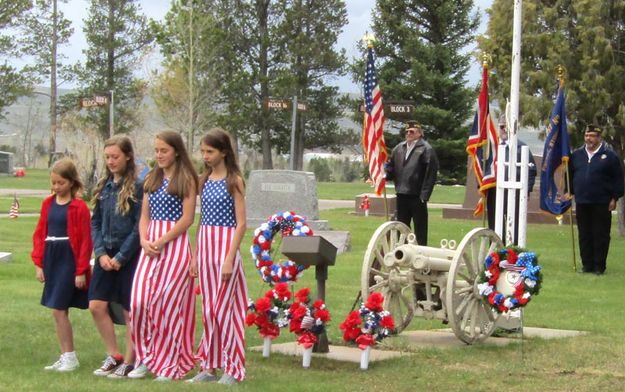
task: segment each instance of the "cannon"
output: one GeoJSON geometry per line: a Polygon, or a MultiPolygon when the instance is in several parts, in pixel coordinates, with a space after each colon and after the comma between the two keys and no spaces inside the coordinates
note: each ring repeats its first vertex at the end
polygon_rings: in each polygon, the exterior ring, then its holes
{"type": "Polygon", "coordinates": [[[494,231],[483,228],[476,228],[467,233],[457,247],[454,240],[442,240],[440,248],[417,245],[415,236],[405,224],[395,221],[390,221],[379,226],[371,238],[364,256],[361,278],[361,293],[365,299],[373,291],[381,292],[385,297],[384,307],[393,315],[398,333],[407,327],[413,318],[438,319],[448,324],[459,339],[468,344],[472,344],[483,340],[490,336],[495,328],[499,314],[483,301],[479,293],[477,280],[484,268],[484,261],[488,254],[503,246],[501,239],[494,231]]]}

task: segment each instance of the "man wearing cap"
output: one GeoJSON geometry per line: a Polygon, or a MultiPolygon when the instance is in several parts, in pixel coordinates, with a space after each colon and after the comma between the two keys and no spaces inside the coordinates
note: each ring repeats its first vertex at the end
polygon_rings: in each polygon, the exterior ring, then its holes
{"type": "MultiPolygon", "coordinates": [[[[489,229],[495,230],[496,188],[492,188],[487,191],[486,205],[487,209],[488,225],[489,229]]],[[[529,150],[528,177],[528,199],[530,194],[533,190],[537,173],[537,169],[533,155],[529,150]]],[[[506,145],[505,152],[505,159],[507,162],[509,155],[508,138],[505,117],[499,119],[499,138],[500,144],[506,145]]],[[[512,241],[513,245],[518,245],[519,225],[519,215],[520,191],[515,190],[516,207],[514,237],[512,241]]],[[[527,144],[517,138],[517,162],[521,162],[521,148],[527,144]]],[[[505,193],[503,205],[504,211],[503,217],[504,221],[503,227],[505,232],[506,228],[507,212],[507,193],[505,193]]],[[[517,181],[520,180],[520,171],[518,171],[517,177],[517,181]]],[[[507,171],[504,178],[508,179],[507,171]]]]}
{"type": "Polygon", "coordinates": [[[571,194],[575,197],[576,214],[580,251],[583,267],[583,272],[600,275],[605,272],[610,240],[610,234],[612,218],[612,212],[616,207],[617,200],[624,195],[624,173],[621,159],[602,141],[601,130],[595,125],[588,125],[584,133],[584,145],[579,148],[572,153],[569,166],[571,187],[571,194]]]}
{"type": "Polygon", "coordinates": [[[438,166],[438,159],[431,145],[423,139],[423,130],[420,124],[415,121],[407,121],[405,132],[405,141],[397,145],[393,150],[389,161],[385,166],[387,180],[394,181],[397,198],[397,220],[404,223],[410,227],[411,219],[414,224],[414,230],[418,245],[427,245],[428,227],[428,218],[427,203],[432,193],[437,178],[438,166]]]}

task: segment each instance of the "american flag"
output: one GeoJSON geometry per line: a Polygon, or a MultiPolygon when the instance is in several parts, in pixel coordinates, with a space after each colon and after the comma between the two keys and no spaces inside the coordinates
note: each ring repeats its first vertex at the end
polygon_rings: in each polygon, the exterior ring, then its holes
{"type": "Polygon", "coordinates": [[[472,159],[474,171],[477,179],[481,196],[474,210],[474,215],[478,216],[484,211],[484,201],[488,190],[496,186],[496,167],[497,157],[498,135],[490,114],[489,107],[488,82],[488,67],[485,63],[483,67],[483,76],[481,89],[478,101],[478,109],[475,115],[472,129],[468,141],[466,151],[472,159]]]}
{"type": "Polygon", "coordinates": [[[371,179],[373,183],[374,189],[377,195],[381,195],[385,185],[384,171],[383,166],[387,158],[387,154],[383,136],[384,114],[381,91],[378,84],[375,71],[373,48],[369,46],[367,52],[367,66],[365,78],[364,92],[365,102],[365,114],[363,138],[363,145],[371,179]]]}
{"type": "Polygon", "coordinates": [[[9,213],[9,218],[14,219],[18,217],[19,215],[19,209],[20,205],[19,201],[16,196],[17,195],[14,195],[14,199],[11,206],[9,213]]]}

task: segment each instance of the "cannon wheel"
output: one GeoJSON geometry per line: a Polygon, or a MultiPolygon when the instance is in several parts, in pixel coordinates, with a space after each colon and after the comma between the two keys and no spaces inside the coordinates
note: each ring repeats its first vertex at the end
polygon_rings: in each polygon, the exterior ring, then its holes
{"type": "Polygon", "coordinates": [[[394,318],[397,333],[399,333],[410,324],[414,314],[415,304],[415,297],[412,280],[407,277],[411,270],[406,268],[402,269],[397,266],[386,266],[383,262],[384,255],[401,245],[408,243],[407,237],[411,232],[409,227],[399,221],[390,221],[382,224],[374,233],[369,242],[364,258],[361,276],[361,292],[364,301],[371,292],[380,292],[385,296],[384,309],[389,311],[394,318]]]}
{"type": "Polygon", "coordinates": [[[484,302],[479,294],[477,286],[477,280],[484,268],[484,261],[489,253],[503,246],[502,242],[496,233],[491,230],[483,228],[475,228],[467,234],[457,248],[457,252],[452,261],[447,282],[446,305],[449,324],[456,336],[467,344],[471,344],[484,340],[491,335],[495,327],[498,315],[488,304],[484,302]]]}

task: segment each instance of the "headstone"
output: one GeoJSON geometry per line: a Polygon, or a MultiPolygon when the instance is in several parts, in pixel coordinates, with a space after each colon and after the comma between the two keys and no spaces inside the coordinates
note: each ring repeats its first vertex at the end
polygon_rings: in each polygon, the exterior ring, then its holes
{"type": "Polygon", "coordinates": [[[0,151],[0,174],[7,174],[12,175],[14,171],[14,162],[13,153],[9,152],[0,151]]]}
{"type": "Polygon", "coordinates": [[[283,170],[256,170],[251,172],[246,187],[246,210],[248,227],[254,228],[267,221],[270,216],[276,213],[286,211],[292,211],[305,218],[309,226],[314,230],[328,230],[328,220],[319,220],[319,213],[315,174],[310,172],[283,170]]]}

